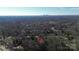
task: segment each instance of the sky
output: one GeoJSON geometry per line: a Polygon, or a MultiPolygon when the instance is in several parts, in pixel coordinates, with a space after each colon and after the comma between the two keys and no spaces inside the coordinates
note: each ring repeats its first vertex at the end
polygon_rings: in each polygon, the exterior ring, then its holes
{"type": "Polygon", "coordinates": [[[0,16],[9,15],[9,16],[14,15],[79,15],[79,8],[77,7],[0,7],[0,16]]]}

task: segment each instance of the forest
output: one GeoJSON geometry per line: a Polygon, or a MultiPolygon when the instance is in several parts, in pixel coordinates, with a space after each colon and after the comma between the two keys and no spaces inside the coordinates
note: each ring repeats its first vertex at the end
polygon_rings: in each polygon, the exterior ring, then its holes
{"type": "Polygon", "coordinates": [[[61,15],[63,16],[58,15],[56,17],[56,15],[54,16],[50,15],[52,16],[48,15],[43,15],[41,16],[0,16],[0,51],[78,51],[79,49],[79,15],[63,15],[65,16],[61,15]]]}

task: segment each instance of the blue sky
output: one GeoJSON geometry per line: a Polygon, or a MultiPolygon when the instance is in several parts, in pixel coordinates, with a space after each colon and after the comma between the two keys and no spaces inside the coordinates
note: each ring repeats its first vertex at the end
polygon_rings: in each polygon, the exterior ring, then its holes
{"type": "Polygon", "coordinates": [[[0,15],[79,15],[79,8],[77,7],[1,7],[0,10],[0,15]]]}

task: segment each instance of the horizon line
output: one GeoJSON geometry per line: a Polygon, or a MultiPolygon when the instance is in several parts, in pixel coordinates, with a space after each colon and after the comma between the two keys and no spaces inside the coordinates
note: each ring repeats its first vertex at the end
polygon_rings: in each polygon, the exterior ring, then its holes
{"type": "Polygon", "coordinates": [[[51,14],[53,15],[48,14],[50,15],[40,15],[36,14],[38,15],[0,15],[1,16],[79,16],[79,14],[71,14],[73,15],[67,14],[69,15],[65,14],[59,15],[60,14],[56,15],[51,14]]]}

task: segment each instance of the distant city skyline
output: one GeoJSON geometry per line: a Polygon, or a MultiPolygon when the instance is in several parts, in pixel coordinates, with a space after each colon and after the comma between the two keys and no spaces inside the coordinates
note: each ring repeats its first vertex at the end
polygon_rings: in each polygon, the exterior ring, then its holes
{"type": "Polygon", "coordinates": [[[5,16],[10,15],[8,16],[15,15],[22,15],[20,16],[25,15],[79,15],[79,8],[77,7],[0,7],[0,16],[5,16]]]}

